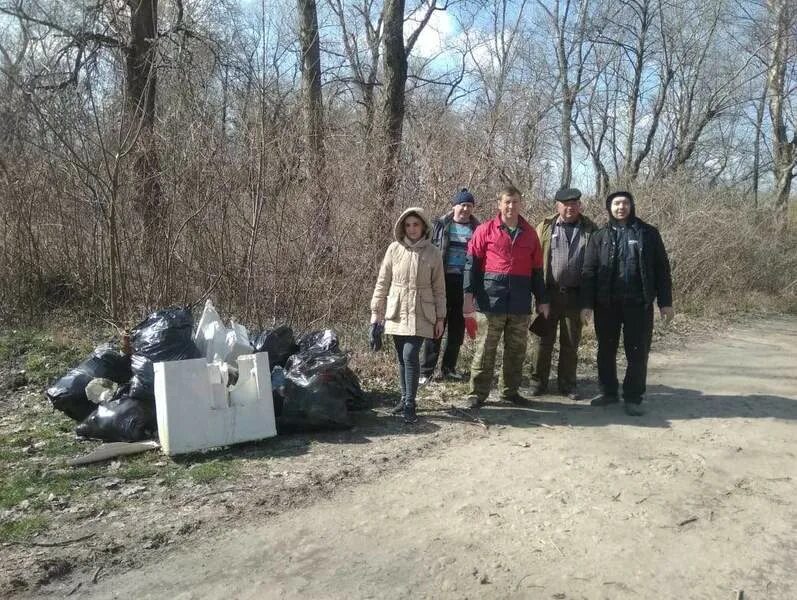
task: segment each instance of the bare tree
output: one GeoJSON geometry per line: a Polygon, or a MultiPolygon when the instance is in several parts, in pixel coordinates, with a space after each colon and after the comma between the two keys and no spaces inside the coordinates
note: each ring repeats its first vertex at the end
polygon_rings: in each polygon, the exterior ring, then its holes
{"type": "Polygon", "coordinates": [[[184,28],[182,0],[176,0],[176,16],[173,25],[163,32],[158,29],[158,0],[127,0],[127,15],[119,5],[101,2],[86,9],[81,19],[69,19],[69,15],[56,14],[39,4],[32,3],[33,12],[29,12],[23,0],[0,5],[0,12],[58,33],[65,41],[55,56],[72,64],[62,80],[44,87],[52,89],[76,84],[83,69],[103,49],[119,50],[123,54],[125,63],[125,93],[128,109],[128,128],[137,130],[134,160],[138,177],[134,201],[137,206],[145,229],[151,232],[144,247],[149,259],[153,259],[157,247],[161,245],[157,234],[163,219],[163,196],[160,181],[159,157],[155,140],[157,81],[156,49],[159,39],[180,32],[191,33],[184,28]],[[128,33],[121,31],[125,16],[128,23],[128,33]]]}
{"type": "Polygon", "coordinates": [[[560,183],[562,187],[569,186],[572,178],[572,140],[571,129],[576,99],[581,88],[586,56],[591,52],[592,45],[586,35],[590,5],[589,0],[555,0],[548,2],[537,0],[538,4],[545,13],[554,34],[552,41],[555,51],[558,70],[558,85],[560,92],[560,140],[563,162],[560,183]]]}
{"type": "Polygon", "coordinates": [[[385,81],[382,108],[382,139],[384,155],[379,178],[379,191],[383,206],[391,210],[395,201],[393,193],[398,173],[398,161],[401,147],[405,108],[406,85],[408,70],[408,57],[422,32],[436,10],[446,10],[448,5],[438,6],[435,0],[424,0],[420,8],[422,12],[418,25],[404,41],[405,0],[386,0],[384,5],[383,68],[385,81]]]}
{"type": "Polygon", "coordinates": [[[792,181],[795,175],[794,170],[797,160],[797,129],[795,122],[790,120],[787,112],[789,104],[789,91],[786,86],[787,78],[787,69],[795,60],[795,24],[797,20],[797,11],[792,0],[769,0],[768,5],[772,21],[772,47],[768,72],[769,112],[772,125],[773,167],[775,206],[785,224],[789,216],[787,210],[792,181]],[[791,125],[791,136],[787,129],[791,125]]]}
{"type": "Polygon", "coordinates": [[[298,0],[298,5],[300,18],[299,37],[302,60],[302,79],[306,118],[306,131],[308,146],[312,156],[313,166],[311,170],[316,178],[323,172],[324,155],[323,136],[323,104],[321,84],[321,62],[317,12],[315,0],[298,0]]]}
{"type": "Polygon", "coordinates": [[[365,115],[363,131],[366,141],[370,138],[376,114],[375,93],[378,82],[379,61],[381,53],[383,12],[376,12],[376,0],[361,0],[352,6],[348,15],[341,0],[328,0],[330,7],[337,18],[344,50],[352,75],[351,79],[358,92],[357,101],[364,107],[365,115]],[[362,35],[358,35],[361,26],[362,35]]]}

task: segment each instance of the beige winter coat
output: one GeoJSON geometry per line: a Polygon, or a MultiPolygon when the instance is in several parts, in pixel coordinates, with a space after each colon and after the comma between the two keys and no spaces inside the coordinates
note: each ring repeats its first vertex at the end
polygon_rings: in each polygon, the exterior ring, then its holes
{"type": "Polygon", "coordinates": [[[414,207],[404,211],[396,223],[394,229],[395,241],[390,244],[383,259],[371,303],[372,316],[385,322],[385,333],[393,335],[418,336],[433,339],[435,321],[446,317],[446,303],[444,269],[440,251],[430,243],[431,229],[429,221],[422,208],[414,207]],[[426,236],[412,245],[404,236],[403,221],[412,212],[426,223],[426,236]]]}

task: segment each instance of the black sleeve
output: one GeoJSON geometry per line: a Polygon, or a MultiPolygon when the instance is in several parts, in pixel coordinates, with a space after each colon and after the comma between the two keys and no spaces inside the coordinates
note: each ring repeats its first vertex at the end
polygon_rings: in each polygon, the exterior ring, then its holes
{"type": "Polygon", "coordinates": [[[659,307],[668,307],[672,306],[672,282],[670,265],[667,253],[662,240],[660,233],[654,229],[654,246],[655,250],[654,255],[655,282],[656,286],[657,303],[659,307]]]}
{"type": "Polygon", "coordinates": [[[442,239],[443,219],[438,218],[434,221],[431,240],[433,245],[435,245],[438,249],[442,249],[442,239]]]}
{"type": "Polygon", "coordinates": [[[476,296],[483,288],[483,272],[480,260],[468,252],[463,275],[463,292],[470,293],[476,296]]]}
{"type": "Polygon", "coordinates": [[[537,305],[543,304],[547,304],[549,301],[545,284],[544,282],[543,269],[532,269],[531,285],[533,294],[537,305]]]}
{"type": "Polygon", "coordinates": [[[591,235],[585,251],[584,262],[582,268],[580,291],[580,308],[593,309],[596,303],[597,283],[597,276],[599,264],[599,251],[600,245],[599,240],[601,236],[599,232],[596,232],[591,235]]]}

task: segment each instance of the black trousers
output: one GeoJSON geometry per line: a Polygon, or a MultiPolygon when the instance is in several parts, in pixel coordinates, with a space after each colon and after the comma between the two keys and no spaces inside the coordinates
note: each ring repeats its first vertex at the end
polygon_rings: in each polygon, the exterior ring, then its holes
{"type": "MultiPolygon", "coordinates": [[[[448,332],[442,360],[441,371],[446,372],[451,372],[455,370],[461,345],[464,340],[465,324],[463,314],[464,295],[463,288],[463,275],[457,274],[445,274],[447,315],[445,323],[448,332]]],[[[423,359],[421,369],[422,376],[431,376],[437,364],[443,338],[433,339],[427,338],[424,343],[423,350],[423,359]]]]}
{"type": "Polygon", "coordinates": [[[596,305],[594,312],[594,319],[598,348],[597,357],[599,381],[603,393],[607,395],[617,395],[619,386],[617,374],[616,358],[621,330],[627,365],[625,376],[623,382],[623,398],[628,403],[640,403],[646,390],[647,363],[651,344],[653,327],[653,304],[644,304],[625,301],[606,305],[596,305]]]}

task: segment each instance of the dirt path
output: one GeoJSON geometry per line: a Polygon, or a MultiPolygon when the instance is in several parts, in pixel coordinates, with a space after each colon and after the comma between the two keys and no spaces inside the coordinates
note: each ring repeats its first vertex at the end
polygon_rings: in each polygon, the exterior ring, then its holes
{"type": "Polygon", "coordinates": [[[786,317],[733,328],[722,339],[667,355],[652,355],[646,417],[627,418],[618,407],[599,409],[565,403],[551,395],[539,411],[488,405],[482,413],[494,425],[482,435],[437,450],[374,482],[351,488],[306,508],[286,512],[261,525],[245,523],[221,537],[205,540],[154,565],[81,588],[73,597],[112,598],[631,598],[735,598],[735,590],[744,590],[744,599],[797,598],[797,319],[786,317]]]}

